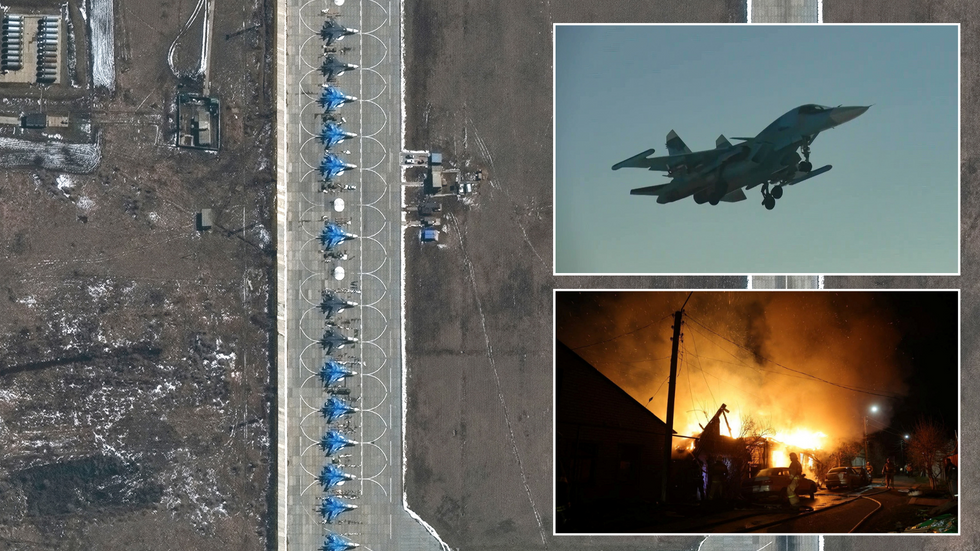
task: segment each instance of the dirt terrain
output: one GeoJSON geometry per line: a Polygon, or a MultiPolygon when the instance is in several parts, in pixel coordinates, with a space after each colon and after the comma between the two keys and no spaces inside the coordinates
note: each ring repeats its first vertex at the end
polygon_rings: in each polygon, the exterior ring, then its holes
{"type": "MultiPolygon", "coordinates": [[[[684,21],[731,22],[744,20],[744,3],[707,2],[659,3],[563,1],[484,3],[441,0],[406,1],[406,146],[445,152],[447,161],[472,159],[471,167],[486,167],[491,181],[483,183],[472,205],[447,200],[439,245],[418,243],[418,229],[407,230],[406,348],[408,365],[407,488],[409,505],[435,528],[451,547],[463,549],[627,548],[654,549],[652,541],[621,538],[557,538],[552,536],[552,289],[568,287],[745,287],[745,277],[681,278],[554,277],[552,267],[552,22],[601,21],[684,21]]],[[[702,537],[665,539],[662,549],[695,549],[702,537]]]]}
{"type": "MultiPolygon", "coordinates": [[[[222,145],[218,154],[174,148],[174,97],[180,91],[200,91],[200,79],[173,75],[166,54],[198,3],[187,0],[123,0],[114,2],[116,89],[72,89],[45,100],[48,111],[63,110],[88,121],[101,146],[101,161],[91,174],[68,174],[37,168],[6,170],[0,176],[0,340],[0,549],[52,548],[57,549],[264,549],[273,538],[275,515],[269,511],[269,476],[275,470],[272,438],[275,389],[270,380],[270,334],[274,312],[268,298],[274,287],[271,60],[264,45],[273,42],[272,2],[217,2],[211,60],[211,92],[222,100],[222,145]],[[213,208],[215,224],[209,232],[197,232],[194,215],[203,208],[213,208]],[[255,24],[258,28],[226,40],[226,34],[255,24]]],[[[178,40],[180,68],[194,65],[202,34],[200,16],[178,40]]],[[[84,4],[70,0],[69,8],[78,41],[85,40],[84,4]]],[[[88,83],[85,48],[79,47],[79,85],[88,83]]],[[[40,88],[16,90],[19,101],[38,101],[40,88]]]]}

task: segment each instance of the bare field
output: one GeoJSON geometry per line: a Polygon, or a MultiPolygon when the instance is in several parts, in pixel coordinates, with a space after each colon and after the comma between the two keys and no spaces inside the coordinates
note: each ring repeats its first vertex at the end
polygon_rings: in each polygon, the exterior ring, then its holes
{"type": "MultiPolygon", "coordinates": [[[[270,377],[271,290],[274,283],[271,86],[262,76],[273,72],[262,45],[272,37],[272,7],[250,1],[216,4],[210,91],[221,99],[224,137],[219,154],[176,149],[173,145],[173,101],[180,83],[192,89],[193,80],[178,81],[169,68],[166,52],[197,4],[187,1],[122,0],[115,3],[116,93],[74,91],[78,99],[60,105],[87,116],[102,145],[102,161],[92,174],[64,174],[37,168],[4,171],[0,179],[0,289],[5,300],[0,300],[0,548],[266,549],[276,521],[268,513],[270,471],[274,471],[271,404],[276,392],[270,377]],[[212,207],[216,223],[208,233],[195,230],[195,213],[212,207]],[[226,41],[225,34],[244,25],[261,27],[226,41]]],[[[69,3],[73,21],[82,19],[77,1],[69,3]]]]}
{"type": "Polygon", "coordinates": [[[745,277],[680,278],[554,277],[552,273],[552,22],[603,21],[695,21],[724,22],[744,20],[744,3],[543,2],[461,3],[444,0],[406,1],[406,147],[444,151],[448,159],[470,159],[489,170],[490,182],[484,183],[473,206],[447,201],[441,245],[419,244],[417,229],[407,231],[406,315],[408,376],[407,489],[409,505],[435,528],[446,542],[459,549],[619,548],[694,549],[702,537],[668,538],[658,545],[653,539],[552,537],[552,288],[744,287],[745,277]]]}

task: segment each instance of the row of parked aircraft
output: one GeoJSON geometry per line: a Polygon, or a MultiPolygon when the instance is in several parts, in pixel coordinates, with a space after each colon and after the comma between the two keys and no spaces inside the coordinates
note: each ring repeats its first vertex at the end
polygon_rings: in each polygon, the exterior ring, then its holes
{"type": "MultiPolygon", "coordinates": [[[[319,102],[325,113],[325,123],[319,137],[326,151],[319,168],[322,176],[328,183],[357,166],[346,162],[329,150],[343,141],[356,137],[355,133],[343,130],[333,115],[341,106],[357,99],[328,84],[324,84],[319,102]]],[[[333,291],[325,291],[321,299],[320,308],[328,322],[320,344],[328,355],[339,349],[357,344],[358,339],[344,334],[339,327],[329,321],[335,314],[358,305],[333,291]]],[[[346,364],[329,356],[319,374],[325,389],[332,390],[337,383],[357,373],[346,364]]],[[[345,472],[335,459],[323,468],[317,479],[325,491],[332,490],[355,478],[352,474],[345,472]]],[[[332,523],[342,514],[358,507],[333,495],[326,495],[316,509],[326,522],[332,523]]],[[[320,239],[325,250],[329,253],[342,243],[358,237],[332,222],[327,222],[322,230],[320,239]]],[[[321,412],[327,423],[331,424],[357,411],[351,404],[334,394],[323,405],[321,412]]],[[[358,33],[357,29],[345,27],[331,16],[325,22],[319,33],[327,48],[346,37],[358,33]]],[[[331,428],[322,439],[319,445],[327,457],[334,456],[343,449],[358,444],[337,430],[331,428]]],[[[357,65],[346,63],[329,54],[320,68],[328,83],[346,71],[356,69],[357,65]]],[[[345,551],[359,546],[346,537],[330,532],[320,551],[345,551]]]]}

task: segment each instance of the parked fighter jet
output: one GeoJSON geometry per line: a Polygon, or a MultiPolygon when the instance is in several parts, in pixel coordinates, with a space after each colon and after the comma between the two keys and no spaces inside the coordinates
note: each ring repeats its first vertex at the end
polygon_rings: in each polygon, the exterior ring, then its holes
{"type": "Polygon", "coordinates": [[[331,397],[324,405],[321,409],[321,413],[328,423],[331,423],[341,417],[355,412],[357,410],[337,397],[331,397]]]}
{"type": "Polygon", "coordinates": [[[332,250],[346,240],[357,238],[358,235],[347,232],[337,225],[333,223],[327,223],[321,233],[321,242],[326,250],[332,250]]]}
{"type": "Polygon", "coordinates": [[[319,476],[319,480],[325,491],[336,486],[341,486],[344,482],[355,479],[354,475],[345,473],[335,465],[331,464],[327,464],[322,470],[319,476]]]}
{"type": "Polygon", "coordinates": [[[319,374],[325,388],[326,387],[347,377],[353,376],[357,373],[344,364],[334,359],[328,359],[320,371],[319,374]]]}
{"type": "Polygon", "coordinates": [[[336,19],[331,17],[326,20],[320,31],[320,35],[327,45],[329,45],[336,41],[342,40],[345,36],[349,36],[360,32],[356,29],[352,28],[347,28],[338,23],[336,19]]]}
{"type": "Polygon", "coordinates": [[[353,345],[360,341],[356,338],[346,336],[334,328],[332,327],[326,330],[321,340],[321,344],[328,354],[334,350],[343,348],[349,345],[353,345]]]}
{"type": "Polygon", "coordinates": [[[347,170],[357,168],[356,165],[346,163],[338,157],[328,152],[324,157],[319,168],[322,176],[325,180],[330,181],[338,177],[347,170]]]}
{"type": "MultiPolygon", "coordinates": [[[[335,314],[347,309],[357,307],[358,303],[346,299],[340,296],[336,293],[332,291],[323,291],[322,298],[320,306],[326,317],[329,318],[335,314]]],[[[353,234],[344,234],[348,236],[353,234]]]]}
{"type": "Polygon", "coordinates": [[[327,537],[323,546],[322,546],[320,551],[348,551],[359,546],[359,544],[354,543],[347,539],[331,532],[327,537]]]}
{"type": "Polygon", "coordinates": [[[343,130],[339,125],[333,122],[329,122],[323,126],[321,133],[320,138],[326,148],[330,148],[344,140],[358,136],[357,134],[343,130]]]}
{"type": "Polygon", "coordinates": [[[357,64],[352,64],[341,61],[332,55],[328,55],[321,66],[321,72],[330,82],[348,70],[353,70],[358,68],[357,64]]]}
{"type": "Polygon", "coordinates": [[[319,512],[327,522],[331,522],[337,518],[340,514],[357,508],[358,506],[344,502],[334,497],[330,496],[331,497],[324,498],[319,508],[319,512]]]}
{"type": "Polygon", "coordinates": [[[326,456],[332,456],[343,448],[355,445],[357,442],[347,438],[339,432],[332,430],[325,434],[320,443],[320,447],[324,451],[326,456]]]}
{"type": "Polygon", "coordinates": [[[612,170],[630,167],[666,172],[672,179],[669,183],[630,190],[632,195],[655,195],[658,203],[668,203],[693,195],[696,203],[717,205],[720,201],[735,202],[747,199],[742,188],[750,189],[762,185],[763,206],[771,210],[782,195],[784,186],[790,186],[831,170],[830,164],[813,171],[810,161],[810,146],[819,133],[854,119],[868,110],[870,106],[830,107],[808,104],[789,111],[767,127],[754,138],[734,138],[743,142],[733,146],[722,134],[716,141],[716,149],[692,152],[672,129],[667,136],[666,144],[670,156],[649,158],[655,151],[651,149],[613,165],[612,170]],[[803,161],[797,152],[802,147],[803,161]]]}
{"type": "Polygon", "coordinates": [[[320,105],[327,111],[330,112],[334,111],[345,103],[356,101],[358,98],[347,95],[337,88],[327,85],[323,85],[324,89],[319,100],[320,105]]]}

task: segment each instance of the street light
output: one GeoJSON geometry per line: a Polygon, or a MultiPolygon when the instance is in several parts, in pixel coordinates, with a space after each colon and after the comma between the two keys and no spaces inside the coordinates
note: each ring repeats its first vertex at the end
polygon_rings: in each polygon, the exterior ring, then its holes
{"type": "MultiPolygon", "coordinates": [[[[865,448],[865,466],[866,470],[869,470],[869,475],[873,482],[873,472],[868,468],[870,464],[869,457],[867,424],[868,418],[867,413],[864,417],[864,426],[865,448]]],[[[869,410],[873,413],[877,413],[878,409],[878,405],[872,405],[869,410]]]]}

